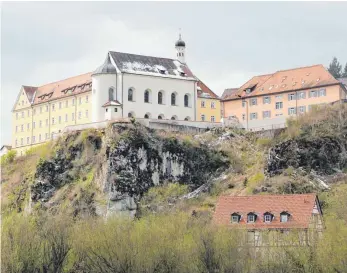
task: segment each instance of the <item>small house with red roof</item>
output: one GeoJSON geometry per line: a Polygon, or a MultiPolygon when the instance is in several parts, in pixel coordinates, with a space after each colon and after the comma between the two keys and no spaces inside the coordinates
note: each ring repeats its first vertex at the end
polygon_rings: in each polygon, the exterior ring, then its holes
{"type": "Polygon", "coordinates": [[[321,232],[323,228],[322,211],[316,194],[293,194],[289,195],[264,195],[242,196],[221,196],[218,201],[213,218],[213,222],[218,225],[221,225],[233,228],[243,229],[247,231],[247,241],[258,246],[270,243],[261,235],[266,232],[267,238],[270,231],[276,231],[272,234],[287,234],[291,231],[297,231],[300,237],[300,242],[306,244],[312,236],[312,231],[316,231],[321,232]]]}

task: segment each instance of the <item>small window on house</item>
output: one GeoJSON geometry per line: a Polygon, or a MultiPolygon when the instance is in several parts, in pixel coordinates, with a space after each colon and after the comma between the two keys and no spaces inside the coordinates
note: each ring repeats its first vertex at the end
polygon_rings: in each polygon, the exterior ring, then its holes
{"type": "Polygon", "coordinates": [[[149,119],[149,115],[147,114],[145,114],[144,118],[147,119],[149,119]]]}
{"type": "Polygon", "coordinates": [[[134,117],[133,116],[133,115],[130,111],[128,114],[129,119],[130,118],[134,117]]]}
{"type": "Polygon", "coordinates": [[[72,121],[76,120],[75,119],[75,113],[72,113],[72,121]]]}
{"type": "Polygon", "coordinates": [[[296,94],[294,93],[290,94],[288,94],[288,100],[291,101],[296,99],[296,94]]]}
{"type": "Polygon", "coordinates": [[[41,129],[42,125],[42,120],[40,120],[39,122],[39,126],[41,129]]]}
{"type": "Polygon", "coordinates": [[[72,99],[72,104],[74,107],[75,103],[75,99],[72,99]]]}
{"type": "Polygon", "coordinates": [[[215,102],[211,102],[211,108],[214,109],[215,109],[215,102]]]}
{"type": "Polygon", "coordinates": [[[242,100],[242,107],[246,107],[246,101],[244,100],[242,100]]]}
{"type": "Polygon", "coordinates": [[[108,108],[105,108],[105,112],[108,112],[108,108]]]}
{"type": "Polygon", "coordinates": [[[254,120],[257,119],[257,113],[250,113],[250,120],[254,120]]]}
{"type": "Polygon", "coordinates": [[[65,122],[68,122],[68,114],[65,114],[65,122]]]}
{"type": "Polygon", "coordinates": [[[204,121],[205,121],[205,115],[203,113],[201,116],[201,120],[204,121]]]}
{"type": "Polygon", "coordinates": [[[302,91],[303,92],[299,92],[298,95],[298,99],[300,100],[301,99],[305,99],[306,97],[306,92],[302,91]]]}
{"type": "Polygon", "coordinates": [[[245,120],[246,116],[245,114],[242,114],[242,120],[245,120]]]}
{"type": "Polygon", "coordinates": [[[280,215],[280,222],[288,222],[290,214],[287,212],[282,212],[280,215]]]}
{"type": "Polygon", "coordinates": [[[270,96],[267,96],[263,97],[263,104],[270,104],[271,101],[270,96]]]}
{"type": "Polygon", "coordinates": [[[58,119],[59,124],[61,124],[61,116],[59,116],[58,119]]]}
{"type": "Polygon", "coordinates": [[[114,108],[114,112],[118,112],[118,108],[114,108]]]}
{"type": "Polygon", "coordinates": [[[249,213],[247,216],[247,222],[250,223],[254,223],[256,220],[256,215],[253,213],[249,213]]]}
{"type": "Polygon", "coordinates": [[[251,106],[253,106],[257,105],[257,98],[252,98],[251,101],[251,106]]]}
{"type": "Polygon", "coordinates": [[[89,99],[87,95],[86,98],[86,103],[88,103],[89,99]]]}
{"type": "Polygon", "coordinates": [[[46,126],[48,126],[48,119],[46,119],[46,126]]]}
{"type": "Polygon", "coordinates": [[[18,113],[16,113],[16,119],[18,119],[18,113]]]}
{"type": "Polygon", "coordinates": [[[86,118],[88,118],[88,110],[86,110],[85,113],[86,118]]]}
{"type": "Polygon", "coordinates": [[[276,102],[275,108],[278,109],[282,109],[283,107],[283,102],[276,102]]]}
{"type": "Polygon", "coordinates": [[[211,116],[211,122],[215,122],[215,116],[211,116]]]}
{"type": "Polygon", "coordinates": [[[233,213],[231,216],[231,222],[234,223],[239,223],[241,217],[240,216],[238,213],[233,213]]]}
{"type": "Polygon", "coordinates": [[[46,106],[46,112],[50,111],[49,110],[49,106],[47,104],[46,106]]]}
{"type": "Polygon", "coordinates": [[[267,223],[272,221],[273,217],[273,216],[270,212],[266,212],[265,214],[264,212],[264,222],[266,222],[267,223]]]}
{"type": "Polygon", "coordinates": [[[205,108],[205,101],[201,101],[201,107],[204,108],[205,108]]]}
{"type": "Polygon", "coordinates": [[[42,107],[40,107],[40,113],[42,113],[42,107]]]}
{"type": "Polygon", "coordinates": [[[52,104],[52,111],[55,111],[55,104],[52,104]]]}
{"type": "Polygon", "coordinates": [[[78,114],[78,118],[81,119],[82,117],[82,115],[81,110],[78,114]]]}
{"type": "Polygon", "coordinates": [[[292,107],[288,108],[288,114],[291,115],[295,115],[296,113],[296,108],[295,107],[292,107]]]}

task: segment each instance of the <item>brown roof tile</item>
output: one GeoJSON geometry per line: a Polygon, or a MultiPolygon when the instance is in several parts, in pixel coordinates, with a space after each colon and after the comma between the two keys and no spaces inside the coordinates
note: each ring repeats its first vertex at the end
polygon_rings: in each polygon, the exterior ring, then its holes
{"type": "Polygon", "coordinates": [[[308,228],[313,209],[315,204],[316,198],[316,194],[294,194],[292,195],[264,195],[242,196],[221,196],[218,201],[214,215],[213,220],[216,224],[234,227],[245,227],[251,229],[261,229],[308,228]],[[255,223],[247,223],[247,213],[253,212],[258,215],[255,223]],[[269,223],[265,223],[263,219],[264,212],[269,212],[273,214],[275,218],[269,223]],[[280,221],[280,212],[287,211],[290,215],[289,221],[284,223],[280,221]],[[241,215],[241,219],[239,223],[231,223],[231,214],[235,213],[235,212],[241,215]]]}
{"type": "Polygon", "coordinates": [[[37,104],[58,99],[85,92],[91,90],[92,84],[91,77],[91,73],[84,74],[73,77],[44,85],[37,88],[36,93],[34,100],[34,104],[37,104]]]}
{"type": "Polygon", "coordinates": [[[33,103],[34,98],[36,90],[37,90],[37,87],[27,86],[23,86],[23,88],[27,96],[30,103],[33,103]]]}
{"type": "Polygon", "coordinates": [[[197,84],[198,86],[198,97],[205,98],[210,98],[219,99],[219,97],[208,87],[201,81],[199,80],[197,84]]]}
{"type": "Polygon", "coordinates": [[[238,89],[238,91],[225,98],[225,100],[238,99],[241,97],[251,97],[259,95],[270,94],[293,91],[324,86],[331,85],[340,83],[321,65],[311,66],[278,71],[273,74],[259,76],[255,76],[238,89]],[[253,88],[252,92],[246,94],[246,89],[253,88]]]}
{"type": "Polygon", "coordinates": [[[221,97],[222,100],[230,96],[234,93],[238,91],[239,88],[229,88],[225,89],[221,97]]]}

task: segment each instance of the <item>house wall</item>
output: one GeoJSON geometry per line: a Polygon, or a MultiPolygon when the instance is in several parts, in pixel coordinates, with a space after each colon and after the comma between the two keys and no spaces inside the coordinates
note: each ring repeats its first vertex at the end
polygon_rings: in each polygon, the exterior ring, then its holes
{"type": "Polygon", "coordinates": [[[176,116],[178,120],[184,120],[187,116],[191,120],[196,120],[196,92],[195,81],[189,80],[184,80],[160,77],[156,77],[133,74],[123,74],[122,83],[122,87],[124,96],[123,107],[123,117],[128,117],[128,113],[132,112],[136,116],[134,117],[143,118],[148,113],[151,118],[157,119],[159,115],[163,115],[165,119],[171,119],[171,117],[176,116]],[[128,90],[132,87],[135,91],[134,101],[128,101],[128,90]],[[151,98],[149,103],[144,103],[144,92],[148,89],[151,93],[151,98]],[[158,92],[163,90],[164,94],[163,98],[164,104],[158,104],[158,92]],[[176,105],[171,105],[171,95],[173,92],[177,92],[176,105]],[[189,94],[189,107],[184,107],[184,95],[189,94]]]}
{"type": "Polygon", "coordinates": [[[205,119],[204,121],[212,122],[212,117],[214,117],[214,122],[220,122],[221,120],[221,104],[220,100],[211,98],[206,98],[198,97],[197,100],[197,121],[203,121],[202,115],[204,115],[205,119]],[[215,106],[213,109],[212,106],[213,102],[215,106]]]}
{"type": "Polygon", "coordinates": [[[247,128],[257,130],[279,128],[284,126],[287,118],[291,116],[296,116],[296,114],[290,114],[288,108],[296,108],[298,113],[301,106],[305,108],[305,112],[308,112],[312,106],[328,103],[336,102],[346,97],[346,94],[339,85],[335,85],[322,88],[313,88],[305,90],[280,93],[246,98],[244,106],[242,104],[242,99],[232,100],[223,102],[223,107],[224,117],[236,116],[245,129],[249,123],[247,128]],[[318,91],[325,88],[326,92],[326,96],[309,97],[309,93],[314,90],[318,91]],[[290,94],[300,93],[301,92],[305,92],[305,98],[290,100],[288,96],[290,94]],[[270,111],[271,115],[270,118],[263,118],[263,111],[270,111]],[[276,102],[283,102],[283,109],[276,109],[276,102]],[[257,98],[257,105],[251,105],[251,98],[257,98]],[[270,103],[266,104],[263,101],[264,97],[270,97],[270,103]],[[256,113],[258,117],[255,119],[251,119],[251,114],[256,113]]]}
{"type": "Polygon", "coordinates": [[[80,93],[80,94],[34,105],[33,106],[14,110],[12,114],[13,124],[12,147],[17,151],[17,155],[24,155],[27,150],[52,138],[52,134],[57,133],[69,125],[82,124],[90,122],[91,118],[91,91],[80,93]],[[24,112],[24,118],[22,118],[22,112],[24,112]],[[16,116],[17,112],[19,117],[17,120],[16,116]],[[23,132],[20,130],[23,124],[23,132]],[[16,125],[18,129],[16,133],[16,125]]]}

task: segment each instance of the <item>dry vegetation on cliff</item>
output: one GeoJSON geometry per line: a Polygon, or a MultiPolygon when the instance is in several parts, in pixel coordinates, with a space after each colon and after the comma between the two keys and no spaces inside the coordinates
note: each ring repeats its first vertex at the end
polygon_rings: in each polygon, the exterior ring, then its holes
{"type": "Polygon", "coordinates": [[[116,129],[108,128],[103,132],[92,130],[77,132],[31,150],[23,157],[2,159],[1,182],[2,196],[2,269],[6,272],[252,272],[347,272],[347,212],[346,161],[347,107],[338,105],[315,110],[310,114],[303,115],[297,120],[288,120],[288,129],[276,135],[264,135],[232,129],[214,129],[199,135],[147,130],[134,124],[128,127],[122,125],[116,129]],[[241,250],[237,247],[244,235],[215,227],[210,222],[217,199],[222,194],[240,195],[249,194],[299,193],[317,192],[322,203],[326,227],[324,239],[308,248],[279,248],[263,257],[251,257],[247,248],[241,250]],[[99,216],[105,216],[111,202],[109,187],[105,187],[105,181],[121,182],[112,190],[137,197],[137,217],[133,220],[108,218],[107,222],[99,216]],[[185,169],[184,175],[176,176],[166,173],[158,178],[159,185],[155,185],[151,180],[159,165],[174,154],[185,169]],[[329,185],[329,190],[319,185],[318,178],[329,185]],[[128,181],[128,174],[135,176],[128,181]],[[138,165],[146,165],[143,170],[138,165]],[[112,171],[111,166],[119,166],[112,171]]]}

